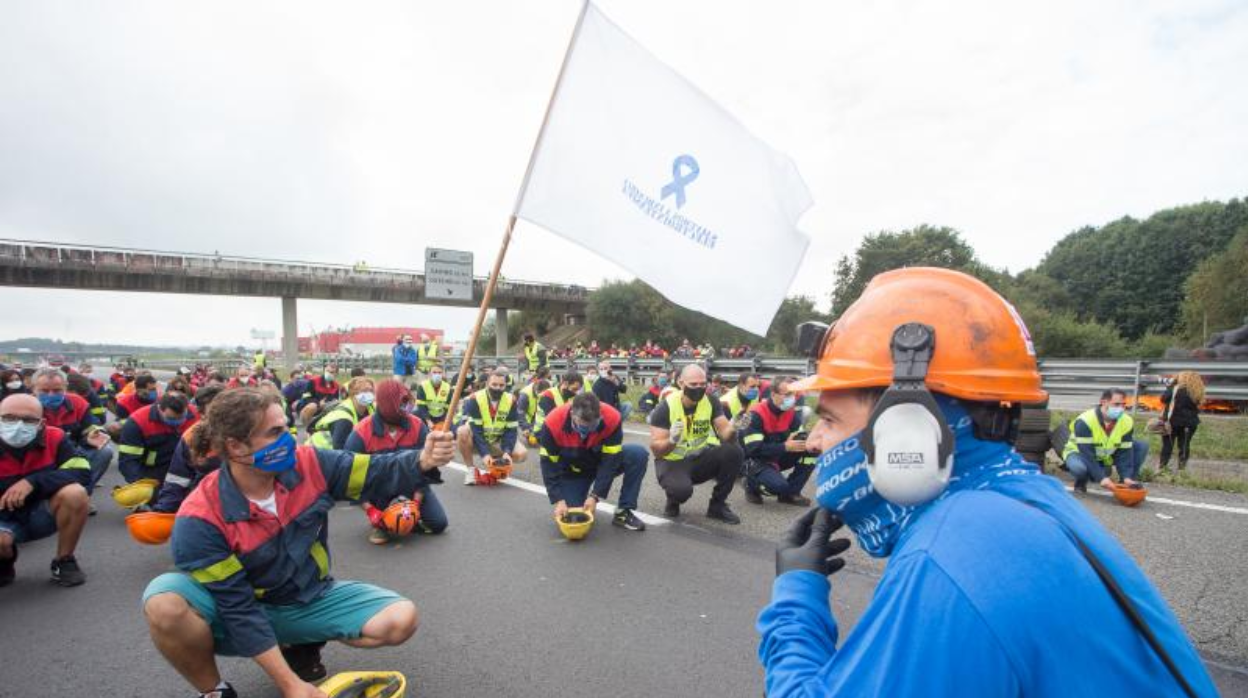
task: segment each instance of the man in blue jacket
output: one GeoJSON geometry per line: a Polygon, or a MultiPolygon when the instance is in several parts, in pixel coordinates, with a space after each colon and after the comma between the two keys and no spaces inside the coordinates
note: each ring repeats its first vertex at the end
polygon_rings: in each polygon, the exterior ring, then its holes
{"type": "Polygon", "coordinates": [[[879,275],[825,336],[817,374],[795,387],[820,391],[819,421],[808,442],[823,451],[817,466],[817,508],[798,520],[779,547],[772,600],[757,619],[768,696],[1216,696],[1216,689],[1188,638],[1163,598],[1113,536],[1054,480],[1017,455],[1007,443],[1018,404],[1044,400],[1029,335],[1013,308],[982,282],[950,270],[911,268],[879,275]],[[829,603],[829,575],[840,569],[848,541],[830,538],[843,520],[868,555],[890,558],[871,601],[851,633],[843,641],[829,603]]]}
{"type": "Polygon", "coordinates": [[[417,363],[417,350],[413,345],[411,335],[403,335],[400,340],[396,342],[392,350],[393,368],[394,379],[402,380],[415,374],[417,363]]]}

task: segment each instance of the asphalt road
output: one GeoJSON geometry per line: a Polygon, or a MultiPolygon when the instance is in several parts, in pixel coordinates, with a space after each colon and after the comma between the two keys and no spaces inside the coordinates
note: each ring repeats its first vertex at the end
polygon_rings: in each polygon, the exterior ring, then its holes
{"type": "MultiPolygon", "coordinates": [[[[379,583],[415,599],[422,613],[422,629],[406,646],[369,652],[333,645],[324,654],[331,672],[371,668],[403,670],[413,684],[412,696],[543,696],[588,691],[640,696],[758,696],[763,691],[752,622],[768,596],[772,574],[771,543],[799,511],[770,501],[760,508],[744,502],[738,489],[731,501],[745,523],[731,528],[703,517],[709,485],[700,487],[677,522],[661,521],[640,535],[609,526],[605,515],[587,541],[572,544],[559,538],[544,496],[523,487],[466,488],[459,472],[447,471],[448,484],[438,489],[452,520],[447,534],[378,548],[366,543],[367,526],[361,512],[346,505],[332,512],[331,541],[336,577],[379,583]]],[[[101,513],[89,524],[78,556],[90,578],[86,586],[63,590],[46,581],[53,540],[24,545],[15,584],[0,593],[0,696],[100,694],[156,698],[191,694],[150,645],[139,609],[140,592],[152,577],[171,568],[167,549],[138,546],[125,535],[122,513],[102,494],[118,477],[112,473],[97,497],[101,513]]],[[[1207,660],[1224,696],[1248,695],[1248,497],[1159,486],[1142,507],[1127,510],[1101,495],[1085,495],[1084,502],[1123,542],[1167,597],[1207,660]]],[[[853,549],[847,569],[834,578],[833,600],[838,620],[847,631],[870,599],[883,564],[853,549]]],[[[224,673],[245,696],[276,696],[261,671],[247,660],[224,660],[224,673]]],[[[662,511],[662,491],[648,474],[640,509],[653,515],[662,511]]],[[[518,467],[516,481],[538,480],[534,463],[518,467]]],[[[629,443],[645,443],[642,425],[630,425],[629,443]]]]}

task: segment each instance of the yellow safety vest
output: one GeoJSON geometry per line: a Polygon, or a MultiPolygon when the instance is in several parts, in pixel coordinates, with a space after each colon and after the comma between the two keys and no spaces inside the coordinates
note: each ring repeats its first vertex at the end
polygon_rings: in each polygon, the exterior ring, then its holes
{"type": "Polygon", "coordinates": [[[541,344],[535,341],[532,346],[524,346],[524,353],[528,363],[530,371],[536,371],[540,365],[539,352],[545,349],[541,344]]]}
{"type": "Polygon", "coordinates": [[[489,399],[488,390],[479,390],[474,396],[479,409],[480,417],[470,422],[474,425],[481,426],[487,441],[492,442],[499,442],[507,429],[519,428],[518,421],[505,421],[513,406],[513,395],[505,392],[499,402],[496,415],[492,416],[489,407],[489,399]]]}
{"type": "Polygon", "coordinates": [[[756,403],[756,400],[752,400],[742,403],[740,392],[737,388],[733,388],[728,394],[721,398],[721,403],[726,408],[729,413],[729,419],[733,420],[756,403]]]}
{"type": "Polygon", "coordinates": [[[261,369],[265,368],[266,364],[266,355],[262,352],[257,352],[253,357],[253,367],[257,369],[261,369]]]}
{"type": "MultiPolygon", "coordinates": [[[[345,419],[350,420],[352,425],[358,424],[360,419],[354,407],[354,403],[350,398],[340,403],[316,423],[310,442],[312,446],[322,449],[333,449],[331,429],[332,423],[345,419]]],[[[371,407],[367,412],[371,414],[371,407]]]]}
{"type": "Polygon", "coordinates": [[[1114,455],[1117,451],[1132,447],[1122,442],[1124,437],[1133,432],[1134,424],[1132,417],[1124,413],[1117,421],[1112,431],[1108,435],[1097,417],[1096,409],[1085,411],[1069,423],[1070,437],[1062,453],[1063,460],[1079,450],[1079,445],[1090,445],[1094,447],[1097,459],[1106,466],[1112,465],[1114,455]],[[1075,426],[1078,421],[1087,425],[1092,433],[1092,437],[1076,437],[1075,426]]]}
{"type": "Polygon", "coordinates": [[[432,340],[428,342],[417,347],[418,361],[418,370],[426,374],[432,367],[438,356],[438,345],[432,340]]]}
{"type": "Polygon", "coordinates": [[[665,400],[669,410],[669,420],[674,421],[684,421],[684,430],[683,437],[672,452],[664,456],[665,460],[676,461],[685,459],[689,454],[701,450],[705,447],[719,445],[720,441],[713,427],[713,408],[709,398],[704,395],[696,407],[692,419],[687,419],[683,407],[683,395],[680,391],[674,390],[668,394],[665,400]]]}
{"type": "Polygon", "coordinates": [[[538,398],[534,393],[534,384],[530,383],[520,390],[520,393],[526,397],[527,401],[525,407],[525,413],[526,421],[532,426],[536,415],[537,409],[538,398]]]}
{"type": "Polygon", "coordinates": [[[432,381],[428,379],[421,383],[417,399],[417,405],[426,407],[431,418],[438,419],[445,415],[448,405],[451,388],[449,383],[444,379],[436,389],[432,381]]]}
{"type": "MultiPolygon", "coordinates": [[[[545,411],[540,408],[540,395],[537,399],[538,406],[535,417],[532,422],[534,432],[538,432],[544,424],[546,415],[545,411]]],[[[565,401],[562,395],[562,391],[557,386],[549,389],[556,408],[563,405],[565,401]]]]}

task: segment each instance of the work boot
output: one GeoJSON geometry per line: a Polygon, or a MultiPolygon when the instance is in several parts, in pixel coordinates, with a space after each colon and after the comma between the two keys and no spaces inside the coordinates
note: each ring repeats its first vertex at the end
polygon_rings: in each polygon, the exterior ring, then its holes
{"type": "Polygon", "coordinates": [[[198,698],[238,698],[238,695],[234,688],[227,682],[223,682],[220,686],[211,691],[200,693],[198,698]]]}
{"type": "Polygon", "coordinates": [[[326,677],[327,671],[321,660],[321,649],[325,646],[325,642],[318,643],[302,644],[282,646],[281,651],[292,671],[302,680],[309,683],[317,681],[326,677]]]}
{"type": "Polygon", "coordinates": [[[668,496],[664,510],[664,515],[670,518],[675,518],[680,516],[680,503],[668,496]]]}
{"type": "Polygon", "coordinates": [[[368,542],[375,545],[384,545],[390,542],[390,536],[386,531],[380,528],[373,528],[370,532],[368,538],[368,542]]]}
{"type": "Polygon", "coordinates": [[[784,504],[802,507],[809,507],[811,503],[811,499],[799,494],[794,495],[782,495],[778,496],[777,501],[784,504]]]}
{"type": "Polygon", "coordinates": [[[85,583],[86,577],[72,554],[52,560],[51,566],[52,580],[61,586],[68,587],[76,586],[85,583]]]}
{"type": "Polygon", "coordinates": [[[15,542],[12,546],[13,556],[4,560],[0,560],[0,587],[6,586],[12,583],[15,578],[15,564],[18,554],[18,547],[15,542]]]}
{"type": "Polygon", "coordinates": [[[1085,479],[1077,479],[1074,483],[1073,489],[1077,492],[1085,494],[1087,493],[1087,485],[1088,481],[1085,479]]]}
{"type": "Polygon", "coordinates": [[[763,504],[763,497],[759,492],[749,488],[746,488],[744,492],[744,497],[747,502],[752,504],[761,505],[763,504]]]}
{"type": "Polygon", "coordinates": [[[644,523],[629,509],[619,509],[615,514],[612,521],[613,525],[618,526],[630,531],[644,531],[646,527],[644,523]]]}
{"type": "Polygon", "coordinates": [[[708,506],[706,514],[708,518],[715,519],[731,525],[735,525],[740,524],[741,520],[731,509],[726,502],[711,502],[708,506]]]}

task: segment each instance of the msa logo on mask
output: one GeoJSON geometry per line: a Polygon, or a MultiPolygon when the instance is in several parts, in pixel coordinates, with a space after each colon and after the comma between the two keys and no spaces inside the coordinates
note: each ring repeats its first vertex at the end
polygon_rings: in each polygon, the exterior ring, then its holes
{"type": "Polygon", "coordinates": [[[889,465],[904,466],[917,465],[922,466],[925,461],[923,452],[895,452],[888,454],[887,461],[889,465]]]}

